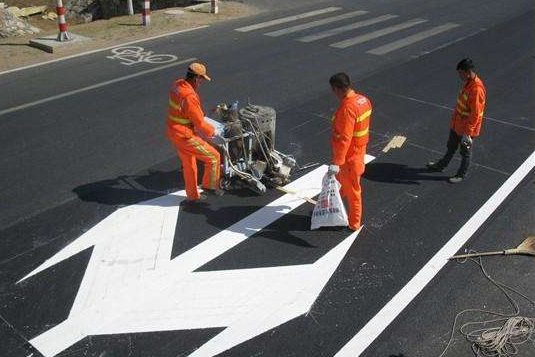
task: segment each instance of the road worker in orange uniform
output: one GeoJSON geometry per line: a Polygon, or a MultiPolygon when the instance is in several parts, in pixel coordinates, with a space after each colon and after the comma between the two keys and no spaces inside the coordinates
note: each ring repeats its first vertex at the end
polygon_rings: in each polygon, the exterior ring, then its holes
{"type": "Polygon", "coordinates": [[[447,152],[441,159],[436,162],[430,162],[426,165],[430,170],[441,172],[447,167],[456,151],[459,146],[462,159],[461,164],[455,176],[449,178],[449,183],[458,183],[462,181],[467,174],[472,154],[473,142],[473,138],[479,136],[482,124],[484,113],[486,97],[486,90],[484,84],[474,71],[475,67],[471,59],[465,58],[458,63],[457,68],[458,73],[463,83],[451,121],[449,138],[447,144],[447,152]]]}
{"type": "Polygon", "coordinates": [[[372,110],[372,106],[370,100],[362,94],[358,94],[350,87],[351,83],[347,73],[337,73],[330,78],[329,82],[334,93],[341,103],[333,118],[331,139],[332,153],[332,163],[329,167],[328,174],[334,174],[341,185],[341,194],[346,200],[348,208],[349,229],[358,230],[361,225],[362,208],[360,179],[365,169],[365,159],[366,148],[369,138],[369,128],[372,110]]]}
{"type": "Polygon", "coordinates": [[[204,162],[204,173],[202,183],[204,191],[218,195],[224,193],[219,189],[220,175],[220,157],[219,152],[197,135],[196,130],[206,137],[214,137],[215,129],[212,125],[205,121],[200,99],[196,91],[203,80],[210,81],[205,65],[198,63],[192,63],[188,68],[185,79],[175,80],[169,92],[169,102],[167,122],[167,135],[176,148],[179,157],[182,163],[182,168],[186,189],[187,199],[190,203],[205,199],[206,196],[199,193],[197,187],[197,160],[204,162]]]}

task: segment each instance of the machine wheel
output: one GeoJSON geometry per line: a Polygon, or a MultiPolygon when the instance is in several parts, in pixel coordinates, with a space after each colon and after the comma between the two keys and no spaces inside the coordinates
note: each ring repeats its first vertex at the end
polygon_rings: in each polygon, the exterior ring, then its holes
{"type": "Polygon", "coordinates": [[[226,178],[222,178],[220,181],[220,188],[223,190],[227,191],[231,189],[232,184],[231,180],[230,180],[226,178]]]}

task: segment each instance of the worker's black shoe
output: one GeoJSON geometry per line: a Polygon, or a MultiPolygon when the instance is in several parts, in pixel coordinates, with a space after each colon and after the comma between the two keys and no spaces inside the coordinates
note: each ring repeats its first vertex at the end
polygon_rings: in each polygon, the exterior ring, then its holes
{"type": "Polygon", "coordinates": [[[192,200],[187,199],[183,201],[182,201],[181,205],[184,206],[193,206],[202,204],[206,203],[207,197],[207,195],[203,193],[201,193],[198,199],[192,200]]]}
{"type": "Polygon", "coordinates": [[[355,232],[357,229],[350,228],[349,226],[334,226],[332,227],[325,228],[327,229],[325,230],[336,231],[334,232],[350,233],[350,234],[355,232]]]}
{"type": "Polygon", "coordinates": [[[449,183],[456,184],[462,182],[464,180],[464,176],[456,175],[457,176],[450,177],[448,180],[449,183]]]}
{"type": "Polygon", "coordinates": [[[440,165],[439,162],[430,161],[430,162],[426,164],[427,169],[431,171],[437,172],[441,172],[444,170],[444,166],[440,165]]]}
{"type": "Polygon", "coordinates": [[[203,189],[206,194],[221,197],[219,196],[223,196],[225,193],[226,192],[220,189],[203,189]]]}

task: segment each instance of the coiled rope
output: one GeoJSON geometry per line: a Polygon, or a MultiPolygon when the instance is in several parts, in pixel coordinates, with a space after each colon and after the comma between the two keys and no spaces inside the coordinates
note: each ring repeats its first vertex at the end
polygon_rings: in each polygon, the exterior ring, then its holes
{"type": "MultiPolygon", "coordinates": [[[[535,306],[535,301],[515,289],[492,278],[487,272],[483,264],[482,257],[468,259],[477,265],[488,280],[502,292],[509,302],[514,312],[509,314],[493,311],[478,309],[467,309],[462,311],[457,314],[454,320],[449,340],[446,346],[439,357],[444,357],[453,340],[457,323],[461,316],[468,313],[477,313],[489,316],[493,316],[497,318],[481,321],[475,321],[466,323],[461,326],[459,332],[471,343],[472,351],[476,357],[507,357],[517,355],[519,351],[518,347],[528,342],[535,342],[535,318],[521,317],[518,303],[512,296],[513,293],[521,297],[534,306],[535,306]]],[[[467,259],[459,262],[462,264],[466,263],[467,259]]]]}

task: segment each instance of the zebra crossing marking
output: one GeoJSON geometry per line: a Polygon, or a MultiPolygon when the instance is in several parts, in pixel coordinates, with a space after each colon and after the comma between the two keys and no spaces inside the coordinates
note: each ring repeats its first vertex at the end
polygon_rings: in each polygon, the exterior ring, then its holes
{"type": "Polygon", "coordinates": [[[408,28],[412,27],[419,24],[427,22],[429,20],[416,18],[400,24],[395,25],[381,29],[362,35],[331,44],[329,45],[330,47],[343,49],[354,45],[366,42],[379,37],[383,36],[408,28]]]}
{"type": "Polygon", "coordinates": [[[336,11],[343,9],[339,7],[326,7],[328,8],[321,9],[300,14],[292,16],[285,17],[273,20],[235,29],[235,31],[242,32],[247,32],[263,28],[285,23],[306,18],[315,16],[336,11]]]}
{"type": "MultiPolygon", "coordinates": [[[[365,52],[374,55],[383,55],[419,42],[431,37],[461,26],[460,24],[449,22],[419,32],[379,46],[365,52]]],[[[415,18],[408,21],[382,28],[350,38],[348,38],[329,44],[329,47],[343,49],[373,40],[377,38],[398,32],[429,21],[430,20],[419,18],[415,18]]],[[[386,14],[372,18],[317,32],[295,39],[297,41],[304,43],[308,43],[334,36],[347,32],[394,19],[399,17],[398,15],[386,14]]],[[[367,14],[370,12],[363,10],[356,10],[345,13],[299,24],[264,33],[264,36],[277,37],[338,22],[367,14]]],[[[342,10],[342,7],[327,7],[325,8],[254,24],[236,29],[234,31],[247,32],[287,23],[337,11],[342,10]]]]}
{"type": "Polygon", "coordinates": [[[407,46],[452,29],[460,26],[459,24],[451,23],[446,23],[446,24],[438,26],[432,28],[401,39],[378,47],[366,52],[375,55],[382,55],[407,46]]]}
{"type": "Polygon", "coordinates": [[[308,43],[325,38],[343,33],[344,32],[360,28],[381,22],[399,17],[396,15],[387,14],[380,16],[374,18],[362,21],[339,27],[318,33],[307,36],[297,39],[297,41],[308,43]]]}
{"type": "Polygon", "coordinates": [[[267,36],[275,37],[288,34],[307,29],[320,26],[334,22],[343,20],[366,14],[369,12],[360,10],[359,11],[355,11],[327,18],[306,23],[275,31],[266,33],[264,34],[267,36]]]}

